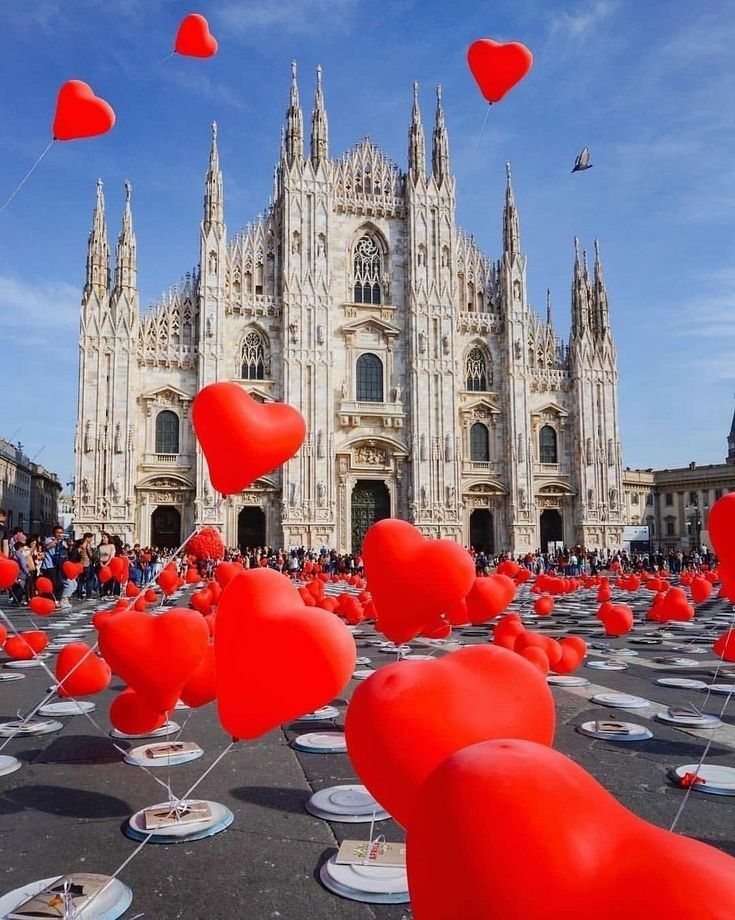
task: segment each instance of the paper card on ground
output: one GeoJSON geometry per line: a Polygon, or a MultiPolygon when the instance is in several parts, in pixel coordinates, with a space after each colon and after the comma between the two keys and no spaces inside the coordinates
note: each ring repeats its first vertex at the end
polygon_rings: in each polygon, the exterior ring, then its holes
{"type": "Polygon", "coordinates": [[[606,720],[596,721],[596,730],[599,732],[603,732],[613,734],[630,734],[630,728],[623,723],[616,721],[606,720]]]}
{"type": "Polygon", "coordinates": [[[177,825],[198,823],[206,821],[212,818],[211,810],[208,804],[204,802],[193,802],[177,810],[169,805],[148,808],[144,810],[145,829],[150,830],[177,825]]]}
{"type": "Polygon", "coordinates": [[[702,711],[692,704],[683,704],[685,705],[670,706],[668,710],[671,717],[675,718],[702,717],[702,711]]]}
{"type": "Polygon", "coordinates": [[[153,746],[146,749],[146,757],[152,759],[160,759],[192,752],[198,752],[200,749],[197,743],[193,742],[171,742],[173,743],[153,746]]]}
{"type": "Polygon", "coordinates": [[[65,904],[65,888],[67,903],[72,903],[75,917],[89,901],[104,885],[109,880],[105,876],[77,873],[71,876],[62,877],[51,883],[42,891],[25,901],[5,916],[10,920],[29,920],[29,918],[64,918],[68,916],[65,904]]]}
{"type": "Polygon", "coordinates": [[[406,867],[406,850],[405,843],[394,843],[379,841],[367,842],[369,841],[343,840],[335,859],[335,863],[345,865],[367,865],[385,867],[406,867]]]}

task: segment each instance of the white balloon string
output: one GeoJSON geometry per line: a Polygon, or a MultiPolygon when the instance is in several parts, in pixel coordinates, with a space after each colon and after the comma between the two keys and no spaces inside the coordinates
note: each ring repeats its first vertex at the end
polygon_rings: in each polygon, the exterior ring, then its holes
{"type": "MultiPolygon", "coordinates": [[[[674,831],[684,811],[694,786],[704,765],[707,756],[714,740],[714,732],[722,726],[714,726],[711,730],[712,732],[704,748],[697,765],[691,777],[691,781],[687,787],[685,794],[680,804],[669,830],[674,831]]],[[[714,672],[713,683],[716,683],[719,672],[723,663],[726,648],[729,643],[725,643],[714,672]]],[[[735,692],[735,679],[733,685],[726,697],[719,715],[721,721],[723,717],[731,698],[735,692]]],[[[706,706],[711,695],[711,684],[707,689],[706,697],[701,709],[706,706]]],[[[733,613],[728,631],[735,625],[735,606],[733,606],[733,613]]]]}
{"type": "Polygon", "coordinates": [[[477,152],[481,140],[486,126],[490,111],[491,103],[488,103],[484,118],[481,127],[477,140],[475,144],[474,152],[477,152]]]}
{"type": "Polygon", "coordinates": [[[54,142],[53,138],[31,167],[23,177],[19,183],[4,203],[0,207],[0,214],[6,209],[20,191],[50,149],[54,142]]]}

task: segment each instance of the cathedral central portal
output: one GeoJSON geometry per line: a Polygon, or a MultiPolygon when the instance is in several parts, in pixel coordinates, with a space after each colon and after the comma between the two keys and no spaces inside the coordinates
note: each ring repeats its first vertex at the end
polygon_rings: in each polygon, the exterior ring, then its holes
{"type": "Polygon", "coordinates": [[[390,495],[385,483],[375,480],[358,480],[352,491],[351,510],[352,553],[360,553],[365,533],[376,522],[391,515],[390,495]]]}

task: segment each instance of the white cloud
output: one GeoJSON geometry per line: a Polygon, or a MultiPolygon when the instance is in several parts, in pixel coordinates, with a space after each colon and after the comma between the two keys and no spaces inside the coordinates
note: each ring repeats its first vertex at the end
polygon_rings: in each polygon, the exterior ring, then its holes
{"type": "Polygon", "coordinates": [[[552,34],[573,39],[579,39],[587,37],[598,25],[614,13],[618,5],[617,0],[596,0],[580,5],[575,12],[555,12],[551,18],[551,30],[552,34]]]}
{"type": "Polygon", "coordinates": [[[244,3],[239,0],[226,0],[219,8],[215,8],[214,15],[223,25],[242,35],[248,35],[254,31],[263,31],[271,29],[298,34],[323,34],[327,31],[343,31],[350,26],[353,13],[358,7],[357,0],[266,0],[254,0],[244,3]]]}
{"type": "Polygon", "coordinates": [[[38,335],[36,343],[41,344],[47,331],[73,327],[78,323],[81,297],[81,287],[64,282],[44,282],[38,284],[6,276],[0,276],[0,330],[8,343],[12,344],[10,336],[36,329],[38,335]]]}

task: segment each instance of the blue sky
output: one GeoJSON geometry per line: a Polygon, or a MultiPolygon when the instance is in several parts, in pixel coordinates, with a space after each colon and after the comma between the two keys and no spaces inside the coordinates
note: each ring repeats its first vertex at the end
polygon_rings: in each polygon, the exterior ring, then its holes
{"type": "Polygon", "coordinates": [[[0,200],[4,199],[47,143],[57,87],[68,78],[84,79],[116,108],[118,125],[105,138],[54,146],[24,189],[0,218],[0,359],[5,386],[0,434],[23,442],[28,452],[69,480],[73,469],[72,440],[76,406],[78,311],[96,178],[104,178],[111,243],[119,227],[124,178],[132,179],[141,304],[147,305],[195,264],[211,120],[219,121],[227,225],[232,234],[267,204],[288,92],[289,60],[298,60],[302,104],[309,119],[317,63],[323,66],[332,156],[368,134],[404,167],[412,81],[419,80],[427,136],[433,119],[433,84],[442,82],[453,167],[458,182],[458,219],[492,259],[499,253],[505,160],[512,162],[532,304],[541,310],[550,287],[559,335],[568,336],[573,234],[591,251],[594,236],[600,237],[619,357],[621,422],[625,465],[663,467],[723,461],[735,393],[735,57],[735,3],[718,0],[519,0],[435,2],[431,0],[207,0],[194,4],[170,0],[3,0],[0,11],[4,50],[0,66],[0,200]],[[479,145],[476,140],[486,109],[465,66],[465,47],[477,37],[524,41],[536,55],[531,75],[492,110],[479,145]],[[221,46],[217,58],[205,61],[166,57],[181,16],[193,10],[206,14],[221,46]],[[588,143],[595,168],[573,177],[569,172],[578,150],[588,143]]]}

